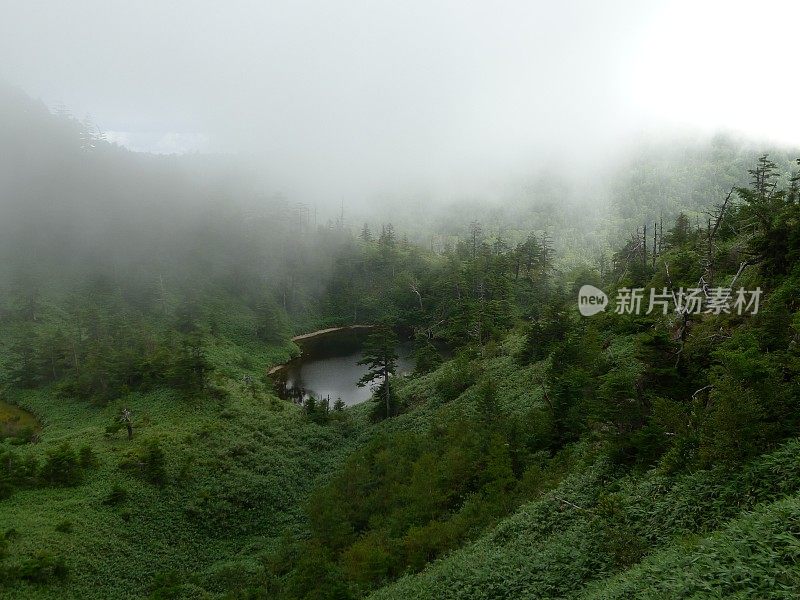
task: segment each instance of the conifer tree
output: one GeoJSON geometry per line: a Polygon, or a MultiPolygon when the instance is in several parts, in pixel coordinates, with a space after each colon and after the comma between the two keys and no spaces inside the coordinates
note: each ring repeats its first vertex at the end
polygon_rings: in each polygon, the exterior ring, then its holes
{"type": "Polygon", "coordinates": [[[382,400],[385,407],[384,419],[391,416],[391,405],[392,399],[391,394],[390,377],[396,373],[398,356],[396,350],[398,342],[397,337],[393,329],[387,325],[379,325],[370,335],[366,341],[362,359],[358,364],[368,366],[368,372],[362,376],[358,383],[360,388],[376,381],[380,382],[376,390],[376,400],[382,400]]]}

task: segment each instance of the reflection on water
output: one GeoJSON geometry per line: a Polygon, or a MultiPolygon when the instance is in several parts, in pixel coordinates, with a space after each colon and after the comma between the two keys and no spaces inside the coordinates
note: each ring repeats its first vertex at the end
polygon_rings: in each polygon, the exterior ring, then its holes
{"type": "MultiPolygon", "coordinates": [[[[353,405],[369,399],[372,392],[369,387],[358,388],[357,382],[367,370],[365,366],[356,364],[362,357],[361,349],[369,333],[366,329],[336,331],[298,341],[303,354],[273,374],[277,391],[282,398],[300,402],[312,394],[319,398],[330,398],[331,406],[340,397],[346,405],[353,405]]],[[[402,342],[398,348],[398,373],[409,373],[413,368],[411,357],[411,343],[402,342]]]]}

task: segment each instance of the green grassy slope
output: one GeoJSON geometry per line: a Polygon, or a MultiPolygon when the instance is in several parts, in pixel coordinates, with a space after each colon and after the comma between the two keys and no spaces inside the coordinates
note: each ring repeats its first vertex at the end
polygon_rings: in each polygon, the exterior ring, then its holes
{"type": "Polygon", "coordinates": [[[116,411],[68,405],[43,393],[25,395],[18,400],[45,418],[41,442],[20,449],[27,456],[41,457],[65,440],[77,448],[85,444],[94,449],[100,463],[79,487],[20,490],[4,500],[0,518],[0,532],[15,531],[8,539],[6,564],[20,563],[42,551],[65,559],[68,570],[67,586],[30,584],[4,590],[4,597],[127,598],[145,596],[156,574],[175,570],[204,588],[214,589],[233,564],[239,578],[252,569],[247,564],[259,550],[272,548],[280,535],[299,521],[304,499],[318,477],[331,469],[348,449],[350,439],[342,429],[316,426],[302,419],[297,408],[263,398],[253,398],[232,384],[230,398],[222,405],[191,404],[165,393],[128,397],[127,403],[139,422],[132,441],[125,440],[124,431],[108,439],[104,432],[116,411]],[[167,483],[160,488],[118,467],[125,457],[156,436],[167,457],[167,483]],[[115,484],[127,491],[127,498],[116,507],[103,504],[115,484]],[[71,523],[71,532],[59,532],[54,528],[65,521],[71,523]]]}
{"type": "Polygon", "coordinates": [[[798,524],[800,505],[800,442],[793,440],[773,453],[755,461],[740,472],[704,471],[675,479],[651,474],[645,477],[616,479],[602,461],[572,476],[534,502],[526,505],[476,542],[441,559],[419,574],[408,576],[370,596],[375,599],[406,598],[567,598],[796,597],[800,586],[800,531],[798,524]]]}
{"type": "Polygon", "coordinates": [[[622,598],[797,598],[800,580],[800,496],[795,495],[785,499],[759,506],[751,513],[744,513],[717,532],[704,538],[673,545],[618,576],[587,589],[580,597],[601,599],[622,598]]]}
{"type": "Polygon", "coordinates": [[[49,454],[66,442],[75,450],[88,446],[97,458],[97,465],[86,470],[85,481],[73,487],[49,486],[15,489],[0,505],[0,574],[37,571],[2,587],[3,598],[144,598],[157,589],[156,581],[189,598],[243,586],[263,585],[263,567],[257,558],[303,530],[305,499],[321,478],[335,469],[356,443],[366,423],[357,413],[342,423],[323,427],[306,420],[297,406],[278,400],[261,377],[265,366],[282,361],[298,350],[291,344],[267,346],[249,336],[252,316],[232,303],[218,316],[215,335],[209,337],[205,352],[214,369],[210,392],[203,398],[188,398],[167,388],[129,394],[102,406],[65,397],[53,386],[23,391],[8,389],[3,398],[35,414],[41,424],[38,443],[19,445],[0,442],[0,448],[43,463],[49,454]],[[164,484],[150,483],[137,464],[151,441],[157,441],[166,458],[164,484]],[[133,413],[134,437],[128,440],[124,429],[108,434],[124,406],[133,413]],[[114,505],[107,502],[113,489],[123,489],[126,498],[114,505]],[[63,562],[67,573],[63,580],[49,561],[63,562]],[[245,374],[253,376],[254,387],[244,381],[245,374]]]}

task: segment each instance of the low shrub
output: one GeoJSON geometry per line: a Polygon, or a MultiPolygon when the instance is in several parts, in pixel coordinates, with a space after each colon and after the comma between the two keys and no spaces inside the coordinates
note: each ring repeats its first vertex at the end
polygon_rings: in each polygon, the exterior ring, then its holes
{"type": "Polygon", "coordinates": [[[157,440],[149,440],[138,451],[124,459],[120,464],[121,469],[137,473],[145,480],[155,485],[160,486],[166,484],[166,455],[157,440]]]}
{"type": "Polygon", "coordinates": [[[50,485],[59,486],[71,486],[78,485],[84,479],[84,470],[81,464],[78,454],[73,450],[69,444],[65,442],[57,448],[48,452],[47,457],[39,472],[39,475],[42,481],[50,485]]]}
{"type": "Polygon", "coordinates": [[[63,557],[53,555],[46,552],[41,552],[27,559],[26,559],[15,568],[11,567],[16,573],[16,578],[25,581],[42,584],[65,580],[68,575],[68,569],[65,561],[63,557]]]}
{"type": "Polygon", "coordinates": [[[118,485],[115,485],[110,491],[104,500],[103,499],[103,504],[109,506],[116,506],[123,503],[127,498],[128,495],[126,490],[118,485]]]}

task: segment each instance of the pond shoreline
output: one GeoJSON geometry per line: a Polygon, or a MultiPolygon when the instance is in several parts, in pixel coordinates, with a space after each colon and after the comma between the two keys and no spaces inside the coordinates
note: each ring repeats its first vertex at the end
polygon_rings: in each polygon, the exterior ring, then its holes
{"type": "Polygon", "coordinates": [[[41,433],[42,428],[42,424],[38,417],[31,411],[15,403],[0,399],[0,441],[6,438],[18,438],[21,434],[25,441],[30,442],[37,441],[41,433]]]}
{"type": "MultiPolygon", "coordinates": [[[[291,338],[291,342],[296,342],[311,339],[332,333],[344,331],[352,331],[364,329],[369,329],[375,327],[372,325],[355,324],[353,325],[342,326],[326,328],[303,334],[300,334],[291,338]]],[[[267,375],[272,375],[287,367],[289,363],[297,358],[296,357],[284,363],[279,364],[272,367],[267,371],[267,375]]]]}
{"type": "Polygon", "coordinates": [[[349,330],[367,329],[375,327],[372,325],[355,324],[353,325],[334,327],[317,330],[309,333],[297,335],[292,338],[293,342],[311,338],[330,333],[335,332],[349,330]]]}

